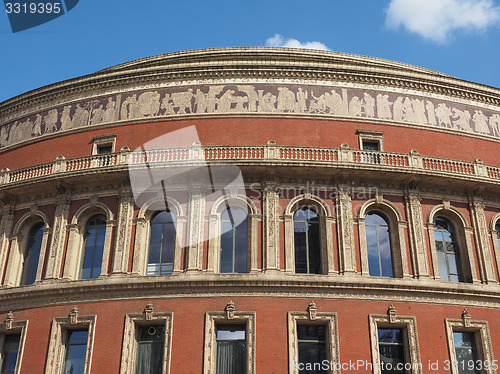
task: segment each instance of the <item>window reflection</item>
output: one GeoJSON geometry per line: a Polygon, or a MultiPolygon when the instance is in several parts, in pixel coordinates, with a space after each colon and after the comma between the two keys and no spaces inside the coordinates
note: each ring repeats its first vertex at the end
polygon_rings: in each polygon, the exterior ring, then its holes
{"type": "Polygon", "coordinates": [[[106,227],[106,216],[99,214],[90,218],[86,225],[85,231],[84,244],[83,258],[81,270],[81,279],[86,279],[97,278],[100,276],[103,256],[106,227]]]}
{"type": "Polygon", "coordinates": [[[441,279],[446,281],[457,282],[461,281],[460,271],[458,259],[458,249],[455,237],[455,231],[453,226],[445,217],[436,217],[434,220],[434,234],[439,267],[439,271],[441,279]]]}
{"type": "Polygon", "coordinates": [[[221,216],[220,257],[220,273],[243,273],[247,272],[247,261],[248,221],[246,212],[242,209],[238,208],[228,208],[222,212],[221,216]]]}
{"type": "Polygon", "coordinates": [[[318,214],[312,209],[307,207],[303,207],[295,212],[293,219],[294,227],[295,273],[312,274],[321,274],[321,250],[319,218],[318,214]]]}
{"type": "Polygon", "coordinates": [[[393,263],[388,221],[382,213],[374,212],[370,212],[365,216],[366,239],[368,256],[369,270],[369,274],[372,276],[393,277],[393,263]]]}
{"type": "Polygon", "coordinates": [[[23,270],[21,278],[21,284],[27,285],[35,283],[39,260],[43,236],[44,223],[37,223],[29,230],[24,257],[23,270]]]}
{"type": "Polygon", "coordinates": [[[146,271],[147,275],[152,275],[171,274],[173,270],[174,255],[176,238],[175,223],[175,215],[169,211],[161,211],[154,215],[150,223],[150,236],[148,260],[147,270],[146,271]]]}

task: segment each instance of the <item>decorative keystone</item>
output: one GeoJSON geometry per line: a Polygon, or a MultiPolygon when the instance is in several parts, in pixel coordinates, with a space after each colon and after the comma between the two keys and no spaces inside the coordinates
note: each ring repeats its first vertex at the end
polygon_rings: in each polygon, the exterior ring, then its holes
{"type": "Polygon", "coordinates": [[[14,318],[13,312],[11,311],[10,310],[7,316],[5,321],[6,329],[8,330],[12,329],[14,318]]]}
{"type": "Polygon", "coordinates": [[[307,309],[308,315],[309,320],[315,320],[317,316],[317,307],[313,300],[309,305],[307,309]]]}
{"type": "Polygon", "coordinates": [[[145,320],[152,320],[154,311],[154,307],[152,303],[148,303],[144,310],[144,316],[145,320]]]}
{"type": "Polygon", "coordinates": [[[77,324],[78,322],[79,310],[77,306],[75,306],[71,311],[69,314],[70,323],[73,324],[77,324]]]}
{"type": "Polygon", "coordinates": [[[464,309],[464,310],[461,317],[463,321],[463,326],[466,328],[470,327],[471,320],[471,316],[467,309],[464,309]]]}
{"type": "Polygon", "coordinates": [[[225,308],[226,315],[228,319],[232,319],[234,318],[235,306],[234,302],[230,301],[229,301],[225,308]]]}
{"type": "Polygon", "coordinates": [[[389,317],[389,322],[391,323],[395,323],[396,321],[396,317],[397,313],[396,309],[392,303],[388,308],[387,313],[389,317]]]}

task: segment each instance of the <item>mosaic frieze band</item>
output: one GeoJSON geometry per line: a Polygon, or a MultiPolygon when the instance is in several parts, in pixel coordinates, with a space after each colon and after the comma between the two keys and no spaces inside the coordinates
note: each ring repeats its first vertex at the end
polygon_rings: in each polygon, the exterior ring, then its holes
{"type": "Polygon", "coordinates": [[[45,110],[5,124],[0,127],[0,147],[10,146],[32,139],[59,132],[107,123],[152,118],[166,118],[178,116],[211,114],[218,115],[253,113],[264,114],[307,115],[338,118],[362,118],[384,120],[437,128],[444,128],[500,138],[500,112],[456,102],[447,102],[434,98],[410,95],[404,95],[400,93],[328,86],[318,86],[238,84],[234,85],[205,85],[162,88],[115,94],[73,103],[45,110]]]}

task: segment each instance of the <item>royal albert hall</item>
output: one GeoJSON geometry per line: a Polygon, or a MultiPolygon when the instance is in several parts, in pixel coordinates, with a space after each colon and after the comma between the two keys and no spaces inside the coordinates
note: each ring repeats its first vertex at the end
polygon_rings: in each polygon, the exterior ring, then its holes
{"type": "Polygon", "coordinates": [[[492,374],[499,371],[500,349],[500,89],[465,81],[427,69],[391,61],[342,53],[295,49],[250,47],[195,50],[148,57],[30,91],[0,103],[0,374],[157,374],[323,373],[492,374]]]}

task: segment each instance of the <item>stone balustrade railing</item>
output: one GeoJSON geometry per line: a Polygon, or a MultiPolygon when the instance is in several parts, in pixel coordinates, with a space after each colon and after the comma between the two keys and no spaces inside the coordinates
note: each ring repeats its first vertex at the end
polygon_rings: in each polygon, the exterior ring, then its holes
{"type": "Polygon", "coordinates": [[[119,167],[136,166],[154,164],[203,161],[232,161],[241,162],[259,160],[266,162],[280,162],[280,164],[309,163],[332,165],[338,165],[344,167],[373,167],[388,171],[437,173],[441,175],[475,177],[493,182],[500,182],[500,167],[483,164],[481,159],[471,162],[438,158],[419,155],[417,151],[413,150],[408,154],[383,152],[353,149],[344,144],[339,148],[321,148],[278,146],[271,142],[265,146],[214,146],[204,147],[196,143],[190,147],[185,147],[149,150],[131,151],[126,147],[117,153],[103,154],[70,159],[60,156],[53,162],[37,165],[15,170],[3,169],[0,173],[0,186],[6,186],[12,183],[53,176],[63,173],[72,173],[95,169],[115,169],[119,167]]]}

